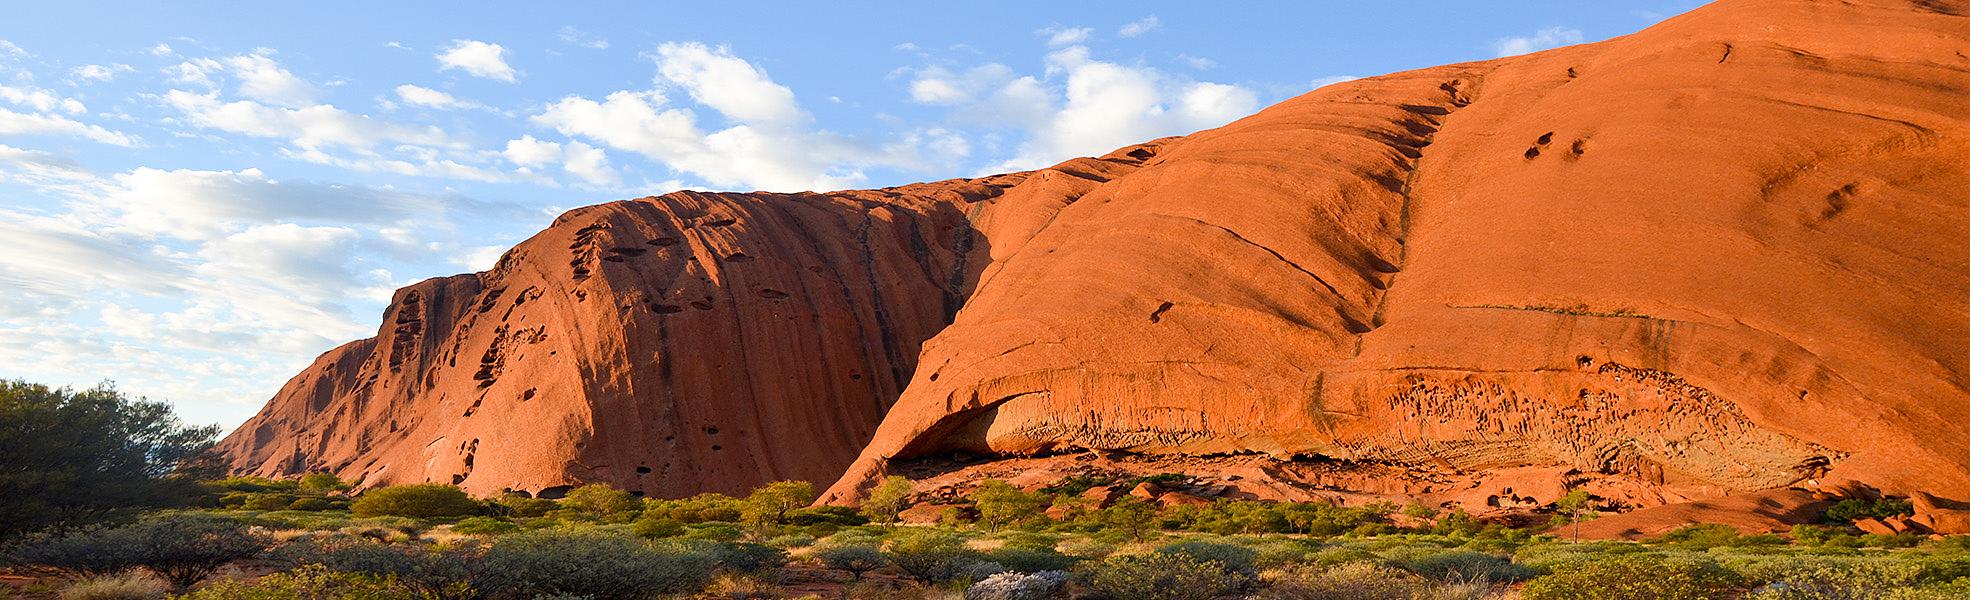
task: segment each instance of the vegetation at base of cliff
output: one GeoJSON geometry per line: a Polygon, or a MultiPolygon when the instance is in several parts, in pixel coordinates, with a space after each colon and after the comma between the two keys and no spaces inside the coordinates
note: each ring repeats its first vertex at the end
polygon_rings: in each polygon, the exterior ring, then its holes
{"type": "Polygon", "coordinates": [[[1864,533],[1856,523],[1908,516],[1909,502],[1893,498],[1844,501],[1784,534],[1747,534],[1723,525],[1694,523],[1644,542],[1580,542],[1572,538],[1579,522],[1593,517],[1592,498],[1576,489],[1536,528],[1511,528],[1443,507],[1213,500],[1181,493],[1188,478],[1175,473],[1133,478],[1078,476],[1027,488],[989,479],[962,496],[919,497],[911,481],[895,476],[880,482],[862,508],[814,507],[810,482],[775,482],[740,498],[713,493],[675,499],[645,498],[602,484],[578,486],[556,500],[513,494],[478,499],[449,484],[414,484],[361,490],[327,473],[292,478],[214,477],[199,459],[217,432],[181,424],[163,404],[128,399],[108,386],[81,391],[0,381],[0,496],[0,569],[34,582],[28,591],[65,599],[228,600],[303,598],[439,600],[708,598],[843,597],[853,598],[1320,599],[1464,599],[1520,597],[1532,600],[1731,597],[1758,600],[1865,598],[1912,600],[1970,597],[1970,538],[1864,533]]]}
{"type": "Polygon", "coordinates": [[[1970,589],[1970,537],[1864,536],[1847,524],[1801,525],[1786,535],[1747,535],[1719,525],[1690,525],[1646,542],[1571,542],[1568,533],[1576,513],[1536,531],[1484,523],[1459,510],[1380,504],[1361,506],[1221,500],[1169,507],[1124,494],[1102,505],[1087,499],[1098,484],[1070,481],[1032,491],[993,481],[942,510],[938,525],[893,523],[912,498],[907,479],[884,482],[892,498],[873,508],[808,507],[814,489],[805,483],[773,483],[744,498],[707,494],[678,499],[640,498],[604,485],[581,486],[556,501],[512,495],[474,499],[453,486],[427,484],[378,488],[355,494],[341,480],[318,474],[290,481],[237,477],[200,483],[202,509],[158,512],[130,523],[31,535],[5,546],[5,557],[15,571],[47,578],[46,589],[73,590],[73,598],[161,598],[167,591],[189,599],[334,598],[457,600],[521,598],[777,598],[827,591],[823,597],[1176,599],[1249,598],[1473,599],[1522,597],[1531,600],[1651,598],[1959,598],[1970,589]]]}

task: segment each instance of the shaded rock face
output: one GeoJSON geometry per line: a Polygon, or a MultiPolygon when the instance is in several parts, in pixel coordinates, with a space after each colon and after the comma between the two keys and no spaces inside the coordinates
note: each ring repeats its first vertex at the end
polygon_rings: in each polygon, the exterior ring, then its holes
{"type": "Polygon", "coordinates": [[[791,478],[830,483],[859,452],[913,373],[922,343],[951,321],[992,247],[966,214],[995,199],[1053,211],[1080,190],[1137,166],[1154,144],[1106,159],[1082,159],[1050,170],[881,190],[812,194],[710,194],[686,192],[577,209],[504,255],[492,271],[427,281],[399,291],[376,338],[351,343],[325,354],[220,446],[240,471],[278,476],[326,469],[367,485],[429,481],[455,483],[480,494],[511,490],[552,496],[582,482],[606,482],[647,495],[682,496],[706,491],[741,492],[766,482],[791,478]]]}
{"type": "Polygon", "coordinates": [[[1711,5],[1630,36],[1521,57],[1424,69],[1326,87],[1221,128],[1025,173],[876,190],[794,195],[681,193],[579,209],[512,251],[491,272],[429,281],[400,292],[378,336],[327,353],[223,445],[242,470],[273,475],[325,468],[367,482],[456,481],[475,491],[545,491],[592,480],[664,497],[741,489],[775,478],[835,482],[826,499],[847,502],[897,462],[961,452],[995,457],[1095,450],[1157,455],[1262,454],[1323,459],[1401,475],[1388,489],[1529,473],[1595,484],[1635,506],[1852,479],[1892,492],[1970,492],[1970,172],[1970,7],[1960,1],[1843,3],[1737,0],[1711,5]]]}

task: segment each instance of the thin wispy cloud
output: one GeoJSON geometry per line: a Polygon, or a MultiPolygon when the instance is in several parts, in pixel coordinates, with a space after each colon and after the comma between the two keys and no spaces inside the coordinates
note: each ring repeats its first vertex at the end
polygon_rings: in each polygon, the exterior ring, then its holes
{"type": "Polygon", "coordinates": [[[1492,46],[1495,56],[1502,57],[1521,55],[1584,42],[1584,35],[1580,30],[1559,26],[1542,28],[1531,35],[1501,38],[1495,41],[1492,46]]]}

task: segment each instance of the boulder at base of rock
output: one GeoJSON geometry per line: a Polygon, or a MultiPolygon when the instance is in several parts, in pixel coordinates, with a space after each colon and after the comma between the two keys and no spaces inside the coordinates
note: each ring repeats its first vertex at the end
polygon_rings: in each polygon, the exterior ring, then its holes
{"type": "Polygon", "coordinates": [[[1970,534],[1970,504],[1942,499],[1927,493],[1917,492],[1911,495],[1911,500],[1914,510],[1914,515],[1910,521],[1933,533],[1947,535],[1957,535],[1970,534]]]}

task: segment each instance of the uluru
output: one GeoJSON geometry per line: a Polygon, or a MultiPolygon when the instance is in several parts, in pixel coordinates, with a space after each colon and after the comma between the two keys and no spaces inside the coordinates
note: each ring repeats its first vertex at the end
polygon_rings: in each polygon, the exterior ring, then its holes
{"type": "Polygon", "coordinates": [[[1624,37],[1519,56],[1414,70],[1327,85],[1218,128],[1142,143],[1036,170],[868,190],[824,192],[679,192],[572,209],[481,272],[424,281],[397,291],[375,335],[324,353],[218,447],[234,472],[279,477],[326,471],[363,487],[438,481],[484,496],[510,490],[548,498],[585,483],[606,483],[650,498],[741,492],[774,480],[808,480],[826,489],[822,502],[852,503],[885,474],[927,481],[1095,468],[1186,473],[1225,497],[1451,503],[1477,511],[1548,504],[1575,488],[1628,509],[1660,510],[1871,489],[1947,507],[1970,496],[1970,150],[1970,4],[1946,1],[1722,0],[1624,37]]]}

